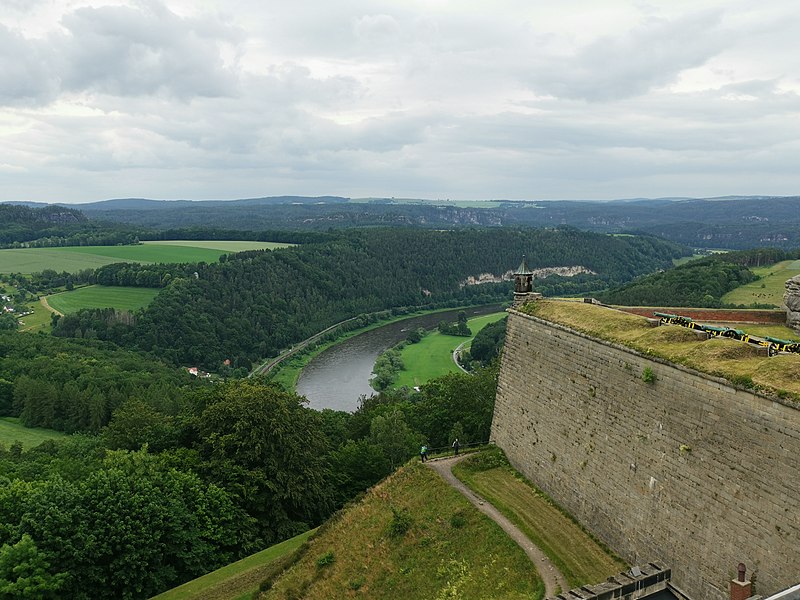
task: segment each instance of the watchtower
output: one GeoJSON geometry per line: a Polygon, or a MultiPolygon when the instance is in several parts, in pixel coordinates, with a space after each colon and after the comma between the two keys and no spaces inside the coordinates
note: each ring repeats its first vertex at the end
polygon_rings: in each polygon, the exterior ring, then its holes
{"type": "Polygon", "coordinates": [[[519,306],[532,299],[540,298],[542,294],[532,293],[532,287],[533,273],[528,267],[526,263],[526,258],[523,254],[522,262],[514,274],[515,282],[515,287],[513,305],[515,307],[519,306]]]}

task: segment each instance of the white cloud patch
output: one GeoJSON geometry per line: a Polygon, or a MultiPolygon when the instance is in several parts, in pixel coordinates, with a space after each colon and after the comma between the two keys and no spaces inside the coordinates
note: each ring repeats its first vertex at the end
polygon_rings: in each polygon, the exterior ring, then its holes
{"type": "Polygon", "coordinates": [[[600,101],[614,100],[643,94],[654,88],[673,82],[682,71],[702,65],[732,42],[720,26],[720,13],[709,12],[698,15],[692,15],[672,21],[654,18],[648,19],[640,26],[613,36],[604,36],[581,48],[576,54],[568,56],[545,56],[542,64],[535,66],[530,78],[535,90],[561,97],[600,101]]]}
{"type": "Polygon", "coordinates": [[[335,3],[275,3],[252,0],[45,0],[29,3],[1,0],[10,10],[0,12],[0,134],[4,146],[0,182],[5,199],[81,201],[123,196],[226,198],[288,193],[469,198],[615,197],[744,193],[797,194],[796,164],[800,159],[800,53],[793,2],[781,0],[756,9],[744,0],[677,1],[661,8],[611,0],[601,6],[588,0],[548,5],[511,0],[494,4],[447,1],[342,0],[335,3]]]}

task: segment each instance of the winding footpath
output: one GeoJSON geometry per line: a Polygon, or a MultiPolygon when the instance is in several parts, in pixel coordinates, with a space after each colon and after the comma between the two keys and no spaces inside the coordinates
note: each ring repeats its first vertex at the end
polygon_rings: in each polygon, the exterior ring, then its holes
{"type": "Polygon", "coordinates": [[[442,478],[470,501],[475,507],[494,521],[521,547],[535,566],[545,585],[545,597],[551,597],[561,592],[565,592],[570,589],[565,577],[550,561],[542,551],[519,529],[504,516],[493,506],[473,492],[452,473],[452,466],[469,455],[461,455],[461,456],[428,460],[425,464],[440,474],[442,478]]]}

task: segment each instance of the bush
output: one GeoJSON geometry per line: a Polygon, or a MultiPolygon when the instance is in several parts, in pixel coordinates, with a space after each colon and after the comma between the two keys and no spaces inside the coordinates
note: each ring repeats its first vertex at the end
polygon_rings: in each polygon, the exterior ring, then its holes
{"type": "Polygon", "coordinates": [[[318,568],[323,568],[329,566],[334,563],[335,559],[334,552],[330,550],[324,554],[317,559],[316,564],[318,568]]]}
{"type": "Polygon", "coordinates": [[[467,522],[464,509],[460,509],[453,514],[450,519],[450,526],[456,529],[459,529],[465,526],[467,522]]]}
{"type": "Polygon", "coordinates": [[[399,538],[404,536],[410,529],[413,525],[413,518],[407,508],[399,510],[391,506],[391,508],[393,515],[389,527],[389,535],[393,538],[399,538]]]}

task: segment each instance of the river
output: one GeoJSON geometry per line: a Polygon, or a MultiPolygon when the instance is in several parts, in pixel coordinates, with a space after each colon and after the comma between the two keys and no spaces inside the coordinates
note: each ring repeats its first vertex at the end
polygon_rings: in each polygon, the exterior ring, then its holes
{"type": "Polygon", "coordinates": [[[380,353],[405,339],[409,331],[421,327],[428,329],[434,328],[441,320],[455,321],[460,310],[465,310],[468,318],[499,311],[502,306],[495,304],[435,313],[414,317],[385,325],[350,338],[325,350],[309,362],[300,375],[297,385],[297,393],[309,399],[309,406],[316,409],[327,408],[351,412],[357,410],[360,396],[376,393],[369,384],[374,364],[380,353]]]}

